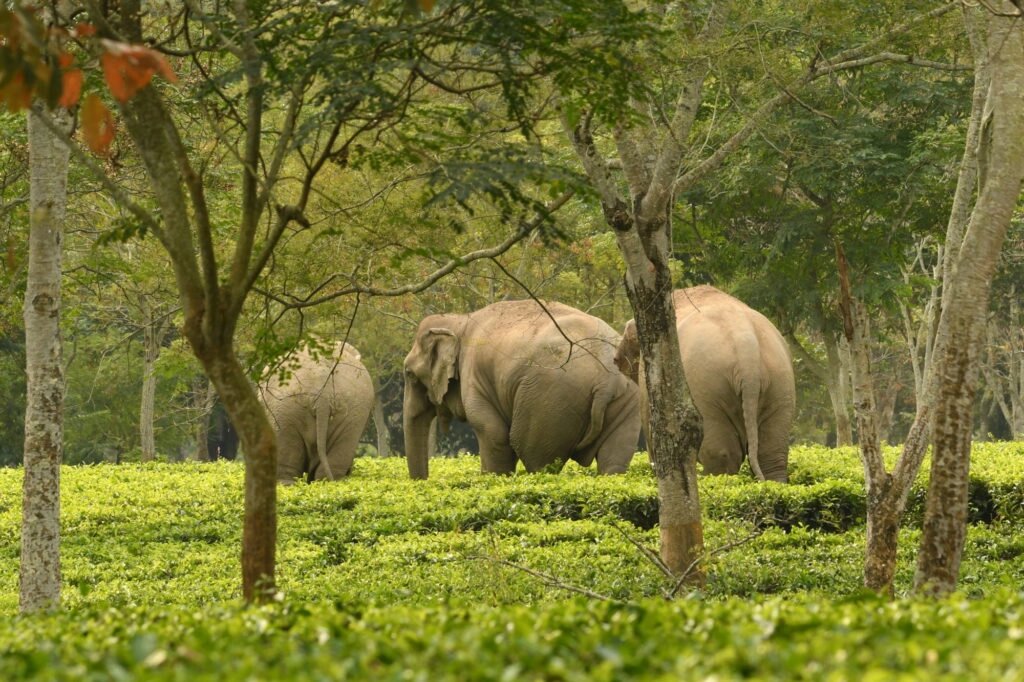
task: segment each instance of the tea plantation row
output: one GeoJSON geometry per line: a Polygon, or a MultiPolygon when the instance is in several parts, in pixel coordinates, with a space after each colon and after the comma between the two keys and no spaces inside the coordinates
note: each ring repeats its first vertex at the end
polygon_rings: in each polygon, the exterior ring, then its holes
{"type": "MultiPolygon", "coordinates": [[[[482,476],[476,457],[434,461],[429,482],[408,481],[403,460],[359,460],[351,478],[335,483],[279,488],[279,605],[247,610],[238,603],[242,468],[236,464],[170,464],[70,467],[62,471],[64,612],[50,617],[16,618],[20,470],[0,470],[0,610],[8,617],[0,628],[0,679],[345,679],[518,679],[587,679],[731,677],[847,678],[909,674],[909,678],[1020,679],[1024,671],[1004,653],[1023,643],[1021,586],[1024,582],[1024,447],[1020,444],[978,445],[973,459],[973,517],[961,577],[965,597],[938,604],[880,602],[860,595],[865,497],[856,451],[798,447],[792,454],[792,485],[759,484],[744,476],[701,478],[708,548],[744,541],[711,561],[707,591],[677,604],[660,598],[669,582],[635,545],[657,546],[655,483],[645,456],[639,456],[625,477],[600,477],[571,465],[559,475],[482,476]]],[[[910,585],[926,476],[915,485],[908,528],[902,532],[898,591],[910,585]]]]}

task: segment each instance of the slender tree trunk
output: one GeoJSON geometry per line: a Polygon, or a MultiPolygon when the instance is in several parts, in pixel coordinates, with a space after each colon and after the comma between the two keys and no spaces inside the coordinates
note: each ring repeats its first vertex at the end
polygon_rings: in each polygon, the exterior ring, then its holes
{"type": "Polygon", "coordinates": [[[145,462],[154,460],[156,456],[154,421],[156,385],[155,363],[159,356],[160,346],[158,323],[154,318],[154,312],[146,296],[143,294],[138,298],[143,319],[143,350],[144,360],[139,423],[140,427],[141,460],[145,462]]]}
{"type": "MultiPolygon", "coordinates": [[[[978,154],[979,184],[978,198],[954,266],[939,325],[939,337],[948,339],[936,355],[938,382],[932,440],[933,454],[922,540],[915,575],[915,591],[936,595],[946,594],[956,588],[966,530],[972,414],[979,370],[979,358],[991,283],[1024,178],[1024,32],[1019,14],[1015,17],[987,14],[986,40],[991,77],[984,108],[978,154]]],[[[1019,12],[1011,2],[999,1],[992,5],[1008,15],[1019,12]]]]}
{"type": "Polygon", "coordinates": [[[198,461],[205,462],[211,461],[212,457],[209,448],[209,423],[215,400],[215,391],[208,377],[204,373],[193,380],[193,405],[197,412],[195,432],[196,436],[196,446],[194,458],[198,461]]]}
{"type": "Polygon", "coordinates": [[[378,456],[383,458],[392,456],[392,452],[389,432],[383,409],[381,387],[375,375],[372,380],[375,396],[374,406],[372,414],[376,435],[378,456]]]}
{"type": "MultiPolygon", "coordinates": [[[[59,322],[61,303],[61,246],[66,207],[69,149],[38,118],[34,107],[27,116],[30,160],[30,239],[28,275],[24,307],[27,389],[25,425],[23,500],[20,567],[20,611],[27,612],[59,607],[61,588],[60,559],[60,465],[62,460],[64,383],[59,322]]],[[[61,130],[70,130],[71,116],[61,109],[51,114],[61,130]]]]}
{"type": "Polygon", "coordinates": [[[902,510],[892,497],[892,478],[885,469],[881,451],[878,427],[878,415],[871,363],[870,332],[870,319],[864,304],[852,294],[847,261],[841,245],[835,242],[840,288],[840,305],[844,326],[844,333],[851,354],[853,382],[853,399],[857,421],[859,451],[864,471],[867,496],[867,533],[865,554],[864,583],[867,588],[892,596],[897,547],[898,531],[902,510]]]}
{"type": "Polygon", "coordinates": [[[276,438],[268,417],[243,369],[230,349],[222,349],[214,355],[200,357],[236,429],[245,452],[245,509],[243,531],[242,562],[243,596],[248,601],[266,601],[275,591],[274,575],[277,525],[276,514],[276,438]]]}
{"type": "Polygon", "coordinates": [[[661,559],[672,572],[680,575],[689,570],[688,582],[695,586],[704,586],[705,574],[698,564],[704,550],[701,510],[697,485],[696,456],[703,435],[701,418],[690,399],[680,358],[673,298],[668,294],[672,289],[667,263],[656,269],[653,287],[628,275],[627,291],[634,311],[644,375],[651,438],[648,446],[658,485],[661,559]]]}
{"type": "Polygon", "coordinates": [[[828,380],[826,384],[834,416],[836,432],[836,447],[853,446],[853,434],[848,405],[848,398],[849,392],[847,379],[848,371],[841,359],[837,338],[828,332],[824,333],[824,341],[828,363],[828,380]]]}

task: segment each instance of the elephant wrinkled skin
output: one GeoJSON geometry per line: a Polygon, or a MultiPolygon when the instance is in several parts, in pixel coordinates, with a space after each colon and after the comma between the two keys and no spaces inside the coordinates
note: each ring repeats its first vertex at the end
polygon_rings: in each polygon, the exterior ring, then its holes
{"type": "MultiPolygon", "coordinates": [[[[716,474],[737,473],[746,455],[758,479],[786,482],[790,431],[795,411],[795,382],[790,352],[783,337],[768,319],[737,299],[711,286],[703,285],[673,292],[681,357],[688,386],[695,405],[703,419],[704,434],[698,457],[706,472],[716,474]]],[[[634,321],[627,323],[615,360],[620,369],[640,384],[642,401],[647,399],[634,321]]]]}
{"type": "Polygon", "coordinates": [[[588,467],[596,458],[599,473],[624,473],[637,447],[640,425],[638,388],[614,366],[614,355],[619,339],[617,332],[601,320],[566,305],[525,300],[497,302],[470,314],[430,315],[420,323],[412,349],[405,359],[404,428],[409,471],[413,478],[428,477],[427,433],[435,416],[443,428],[453,416],[469,423],[477,435],[483,472],[511,473],[520,459],[528,472],[561,467],[568,458],[588,467]]]}
{"type": "Polygon", "coordinates": [[[332,351],[315,355],[307,346],[295,351],[283,362],[290,374],[283,379],[274,372],[261,383],[260,394],[277,437],[278,450],[277,477],[280,482],[290,483],[306,474],[309,481],[344,477],[350,473],[359,439],[369,419],[375,396],[370,376],[360,359],[360,353],[350,345],[337,342],[332,351]]]}

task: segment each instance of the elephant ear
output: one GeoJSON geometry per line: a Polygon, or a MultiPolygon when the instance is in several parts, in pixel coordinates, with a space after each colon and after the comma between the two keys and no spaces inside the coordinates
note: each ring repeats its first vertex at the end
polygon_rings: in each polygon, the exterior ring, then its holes
{"type": "Polygon", "coordinates": [[[441,404],[448,389],[448,384],[451,379],[457,379],[459,375],[458,366],[458,359],[460,347],[459,337],[452,331],[446,328],[430,328],[427,333],[430,359],[430,384],[427,389],[431,400],[436,406],[441,404]]]}
{"type": "Polygon", "coordinates": [[[630,320],[625,326],[622,337],[614,357],[614,361],[619,370],[634,381],[638,383],[639,365],[639,357],[640,351],[636,328],[635,320],[630,320]]]}

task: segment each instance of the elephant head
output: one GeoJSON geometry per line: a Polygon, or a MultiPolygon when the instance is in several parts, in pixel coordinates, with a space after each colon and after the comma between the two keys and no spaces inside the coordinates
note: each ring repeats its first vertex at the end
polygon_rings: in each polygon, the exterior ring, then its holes
{"type": "Polygon", "coordinates": [[[633,382],[638,383],[640,352],[635,320],[629,320],[624,328],[622,337],[614,357],[614,361],[619,370],[626,376],[631,378],[633,382]]]}
{"type": "Polygon", "coordinates": [[[420,326],[412,348],[405,360],[405,387],[403,411],[403,421],[407,462],[411,478],[425,479],[428,475],[428,436],[431,423],[436,415],[441,419],[442,426],[446,426],[451,414],[445,404],[450,382],[459,378],[459,358],[461,343],[459,334],[450,327],[431,324],[432,318],[427,318],[420,326]]]}

